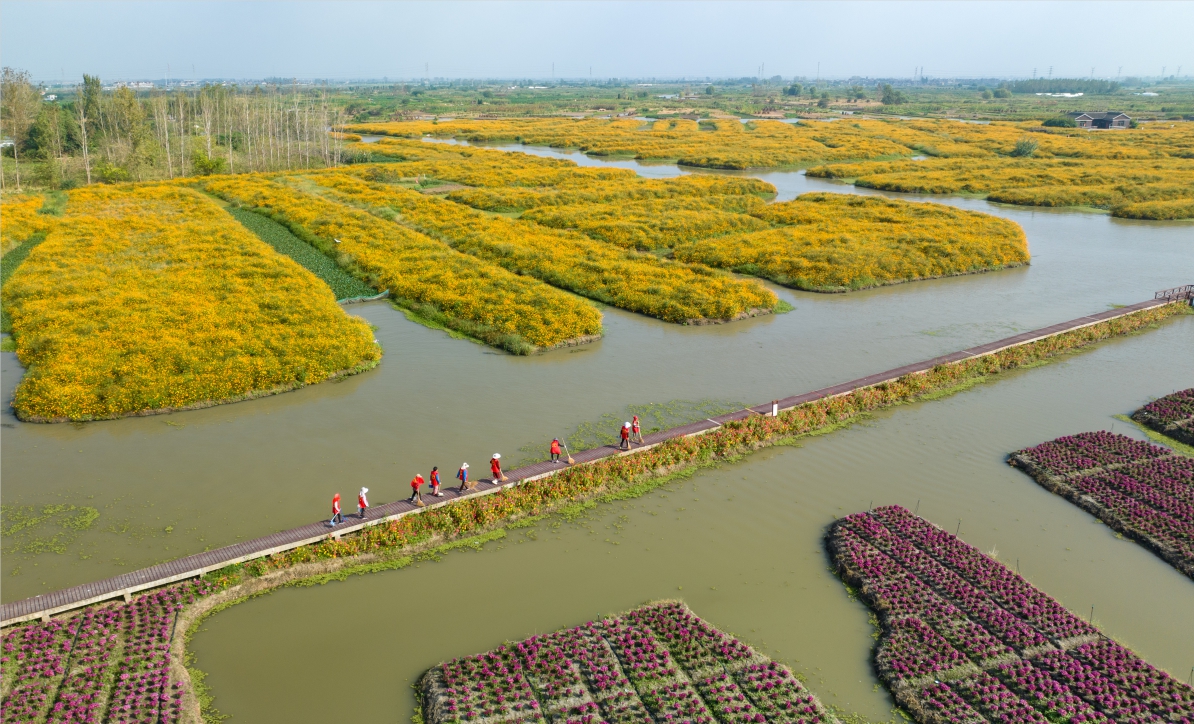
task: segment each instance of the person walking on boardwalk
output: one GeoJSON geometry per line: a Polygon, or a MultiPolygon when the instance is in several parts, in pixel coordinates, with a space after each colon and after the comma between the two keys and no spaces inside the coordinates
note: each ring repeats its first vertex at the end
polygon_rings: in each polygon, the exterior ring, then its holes
{"type": "Polygon", "coordinates": [[[369,506],[366,495],[368,492],[368,488],[362,487],[358,495],[358,517],[363,520],[365,516],[366,511],[369,506]]]}
{"type": "Polygon", "coordinates": [[[555,463],[560,463],[561,445],[558,438],[553,438],[550,448],[551,461],[555,463]]]}
{"type": "Polygon", "coordinates": [[[631,423],[626,421],[620,431],[620,443],[619,445],[620,449],[630,450],[630,439],[631,423]]]}
{"type": "Polygon", "coordinates": [[[410,483],[412,490],[411,496],[407,501],[422,506],[423,504],[421,498],[421,486],[425,483],[423,476],[420,474],[416,474],[410,483]]]}
{"type": "Polygon", "coordinates": [[[641,423],[638,415],[634,415],[631,422],[632,428],[632,433],[631,440],[640,444],[644,443],[641,431],[641,423]]]}
{"type": "Polygon", "coordinates": [[[330,526],[334,526],[338,523],[343,522],[341,511],[341,506],[340,502],[341,498],[340,494],[336,493],[333,498],[332,507],[332,517],[329,523],[330,526]]]}
{"type": "Polygon", "coordinates": [[[499,485],[503,477],[500,462],[500,453],[494,453],[491,459],[491,465],[492,483],[495,485],[499,485]]]}
{"type": "Polygon", "coordinates": [[[434,466],[430,474],[430,483],[432,488],[431,492],[434,497],[443,497],[443,495],[440,491],[440,483],[438,471],[438,466],[434,466]]]}
{"type": "Polygon", "coordinates": [[[468,488],[468,472],[469,466],[467,462],[461,464],[461,466],[457,473],[456,477],[460,482],[460,486],[459,490],[464,493],[468,488]]]}

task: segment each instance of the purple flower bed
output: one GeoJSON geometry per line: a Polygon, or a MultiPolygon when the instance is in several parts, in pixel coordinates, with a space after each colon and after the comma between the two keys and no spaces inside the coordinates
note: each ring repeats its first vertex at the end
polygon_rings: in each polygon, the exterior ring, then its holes
{"type": "Polygon", "coordinates": [[[1194,419],[1194,388],[1189,388],[1161,398],[1144,406],[1141,411],[1153,414],[1162,424],[1170,424],[1194,419]]]}
{"type": "MultiPolygon", "coordinates": [[[[1103,724],[1108,721],[1194,724],[1194,690],[1111,641],[1009,569],[951,535],[895,505],[849,516],[832,525],[827,541],[842,576],[880,616],[883,629],[875,667],[901,703],[925,724],[958,724],[987,721],[996,724],[1103,724]]],[[[1140,460],[1140,448],[1120,446],[1120,453],[1140,460]]],[[[1154,472],[1161,463],[1151,462],[1142,466],[1154,472]]]]}
{"type": "Polygon", "coordinates": [[[209,592],[206,583],[195,581],[167,587],[123,603],[90,608],[66,618],[17,626],[4,633],[0,663],[12,687],[0,705],[0,722],[21,724],[126,722],[132,724],[162,724],[179,720],[182,692],[169,675],[170,647],[175,616],[183,604],[209,592]]]}
{"type": "Polygon", "coordinates": [[[1194,459],[1174,454],[1171,450],[1101,431],[1060,439],[1013,454],[1012,463],[1023,468],[1042,485],[1098,517],[1114,529],[1144,544],[1186,574],[1194,578],[1194,459]],[[1057,449],[1071,449],[1081,437],[1086,463],[1079,469],[1073,461],[1061,461],[1057,449]],[[1104,451],[1092,450],[1096,445],[1106,446],[1104,451]],[[1063,478],[1051,477],[1063,473],[1063,478]]]}
{"type": "Polygon", "coordinates": [[[702,621],[681,603],[666,602],[645,606],[623,615],[507,645],[486,653],[445,663],[431,669],[421,682],[427,724],[462,724],[496,716],[504,724],[522,722],[564,724],[822,724],[830,719],[828,712],[787,669],[758,654],[743,643],[702,621]]]}

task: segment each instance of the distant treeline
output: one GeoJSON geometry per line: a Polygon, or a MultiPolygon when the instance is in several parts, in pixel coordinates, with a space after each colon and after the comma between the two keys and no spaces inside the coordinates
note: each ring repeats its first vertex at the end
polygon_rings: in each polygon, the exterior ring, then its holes
{"type": "Polygon", "coordinates": [[[1116,92],[1121,87],[1119,82],[1093,79],[1072,79],[1061,78],[1057,79],[1037,79],[1008,82],[1004,86],[1014,93],[1074,93],[1081,92],[1089,95],[1110,94],[1116,92]]]}

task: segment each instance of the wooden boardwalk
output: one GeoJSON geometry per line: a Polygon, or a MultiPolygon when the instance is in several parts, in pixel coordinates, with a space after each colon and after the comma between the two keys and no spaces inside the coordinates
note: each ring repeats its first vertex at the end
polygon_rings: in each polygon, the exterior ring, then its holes
{"type": "MultiPolygon", "coordinates": [[[[442,499],[424,495],[425,509],[402,500],[369,508],[363,521],[352,514],[346,515],[342,524],[330,528],[326,519],[260,538],[192,555],[99,581],[0,605],[0,627],[37,618],[47,619],[51,615],[117,597],[129,598],[135,592],[198,576],[231,565],[317,542],[329,536],[341,536],[366,527],[449,504],[461,498],[487,495],[507,486],[552,475],[570,466],[549,462],[539,462],[506,472],[508,479],[504,484],[482,477],[474,489],[462,493],[454,486],[444,486],[442,499]]],[[[1083,317],[814,391],[779,399],[778,410],[785,410],[816,400],[847,394],[855,390],[894,380],[908,374],[925,372],[936,366],[982,356],[1136,312],[1174,302],[1174,298],[1159,296],[1155,299],[1083,317]]],[[[577,465],[585,464],[613,456],[634,454],[670,439],[705,433],[729,422],[772,412],[772,402],[644,436],[644,443],[627,452],[610,445],[573,453],[577,465]]]]}

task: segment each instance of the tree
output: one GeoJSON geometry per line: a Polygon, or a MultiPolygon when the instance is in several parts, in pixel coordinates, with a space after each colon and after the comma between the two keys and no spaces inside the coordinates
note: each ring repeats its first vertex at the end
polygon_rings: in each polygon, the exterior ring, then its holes
{"type": "Polygon", "coordinates": [[[881,97],[881,102],[885,105],[893,105],[902,104],[907,102],[907,98],[902,92],[895,89],[889,84],[881,84],[879,90],[881,97]]]}
{"type": "Polygon", "coordinates": [[[822,93],[821,97],[817,103],[818,107],[823,108],[827,108],[830,104],[830,96],[828,91],[822,93]]]}
{"type": "Polygon", "coordinates": [[[708,95],[713,95],[714,93],[714,89],[712,85],[706,87],[705,93],[708,95]]]}
{"type": "Polygon", "coordinates": [[[795,97],[800,95],[802,90],[802,84],[793,82],[794,83],[784,90],[784,95],[789,96],[795,97]]]}
{"type": "Polygon", "coordinates": [[[1076,122],[1073,118],[1066,116],[1062,116],[1046,119],[1042,124],[1044,127],[1068,127],[1072,128],[1077,126],[1076,122]]]}
{"type": "Polygon", "coordinates": [[[1016,144],[1010,155],[1014,157],[1030,157],[1034,154],[1038,147],[1038,142],[1027,138],[1021,138],[1016,144]]]}
{"type": "MultiPolygon", "coordinates": [[[[80,129],[82,147],[86,177],[86,181],[89,186],[92,182],[89,149],[87,105],[85,91],[85,86],[76,86],[77,99],[75,103],[75,109],[80,129]]],[[[85,81],[88,76],[84,75],[85,81]]]]}
{"type": "Polygon", "coordinates": [[[0,130],[9,135],[13,142],[13,151],[17,191],[21,191],[19,153],[28,138],[29,132],[38,111],[39,95],[31,83],[29,73],[5,66],[0,74],[0,130]]]}

